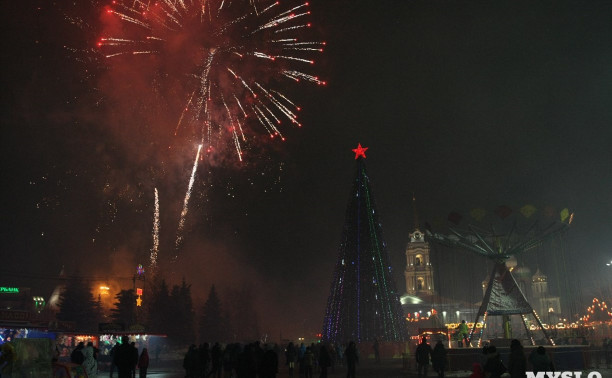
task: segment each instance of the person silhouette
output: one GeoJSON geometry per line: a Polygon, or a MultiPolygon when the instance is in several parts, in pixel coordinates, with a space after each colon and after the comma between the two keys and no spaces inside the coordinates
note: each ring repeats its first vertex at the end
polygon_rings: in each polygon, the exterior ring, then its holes
{"type": "Polygon", "coordinates": [[[423,337],[421,342],[416,349],[415,354],[416,359],[417,363],[418,375],[419,378],[423,377],[427,377],[428,370],[430,363],[430,359],[432,350],[425,337],[423,337]]]}

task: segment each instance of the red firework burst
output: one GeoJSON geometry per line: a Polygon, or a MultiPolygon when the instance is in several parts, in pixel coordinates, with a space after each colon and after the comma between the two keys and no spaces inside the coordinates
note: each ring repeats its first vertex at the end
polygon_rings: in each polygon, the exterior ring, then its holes
{"type": "Polygon", "coordinates": [[[278,1],[238,0],[166,0],[152,1],[126,0],[113,2],[104,8],[105,23],[104,34],[96,44],[106,59],[139,59],[135,56],[155,55],[155,59],[146,61],[155,65],[154,70],[174,82],[172,94],[183,98],[184,106],[174,130],[175,136],[185,124],[197,131],[199,142],[209,147],[230,141],[242,161],[243,146],[262,133],[285,140],[280,128],[284,120],[299,128],[297,112],[301,109],[281,91],[285,81],[294,82],[304,81],[325,86],[324,81],[307,72],[314,65],[313,54],[322,53],[325,42],[312,40],[309,3],[289,4],[286,8],[278,1]]]}

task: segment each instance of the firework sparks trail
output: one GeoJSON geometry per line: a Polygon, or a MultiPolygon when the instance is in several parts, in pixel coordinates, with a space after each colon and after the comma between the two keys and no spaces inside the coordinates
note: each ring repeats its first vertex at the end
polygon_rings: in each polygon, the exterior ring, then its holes
{"type": "Polygon", "coordinates": [[[307,20],[310,16],[309,3],[298,0],[267,0],[229,1],[223,0],[160,0],[155,2],[139,0],[115,0],[105,8],[106,26],[97,44],[102,57],[121,60],[122,64],[154,64],[153,69],[161,74],[156,80],[168,81],[168,88],[180,89],[166,98],[178,98],[183,103],[177,110],[178,123],[174,129],[174,134],[181,132],[207,145],[207,152],[217,145],[230,147],[242,162],[245,147],[256,143],[261,134],[283,139],[280,129],[281,119],[290,120],[287,124],[300,127],[296,117],[300,108],[277,88],[270,88],[270,82],[283,87],[283,82],[305,82],[325,86],[325,81],[309,72],[315,62],[311,55],[322,53],[326,42],[317,41],[310,24],[307,20]],[[154,54],[156,59],[136,62],[124,60],[154,54]]]}
{"type": "MultiPolygon", "coordinates": [[[[177,238],[175,244],[177,251],[183,240],[183,234],[182,236],[186,216],[188,212],[189,199],[190,199],[193,186],[200,156],[202,148],[202,144],[200,144],[197,151],[196,156],[193,167],[188,186],[183,205],[183,208],[180,217],[177,233],[177,238]]],[[[175,261],[178,259],[178,255],[175,255],[174,259],[175,261]]]]}
{"type": "Polygon", "coordinates": [[[157,187],[155,190],[155,207],[154,211],[153,234],[153,245],[151,250],[150,259],[150,270],[153,274],[156,270],[157,266],[157,261],[159,249],[159,243],[160,221],[159,194],[157,187]]]}

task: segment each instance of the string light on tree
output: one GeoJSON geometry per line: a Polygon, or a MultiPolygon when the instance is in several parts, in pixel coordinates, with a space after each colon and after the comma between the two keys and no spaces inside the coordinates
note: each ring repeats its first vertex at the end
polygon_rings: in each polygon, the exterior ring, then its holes
{"type": "Polygon", "coordinates": [[[393,279],[376,207],[365,165],[366,149],[359,144],[354,150],[357,167],[357,171],[347,209],[336,266],[334,272],[323,327],[322,340],[335,343],[353,340],[357,342],[378,340],[383,341],[405,341],[407,336],[406,325],[393,279]]]}

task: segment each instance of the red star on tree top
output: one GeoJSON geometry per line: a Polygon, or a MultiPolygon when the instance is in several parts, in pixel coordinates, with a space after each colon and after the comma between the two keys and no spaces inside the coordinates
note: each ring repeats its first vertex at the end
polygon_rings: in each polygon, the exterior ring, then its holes
{"type": "Polygon", "coordinates": [[[365,151],[369,148],[367,147],[363,148],[359,142],[357,149],[352,149],[352,150],[355,154],[355,159],[357,159],[360,157],[366,158],[365,151]]]}

